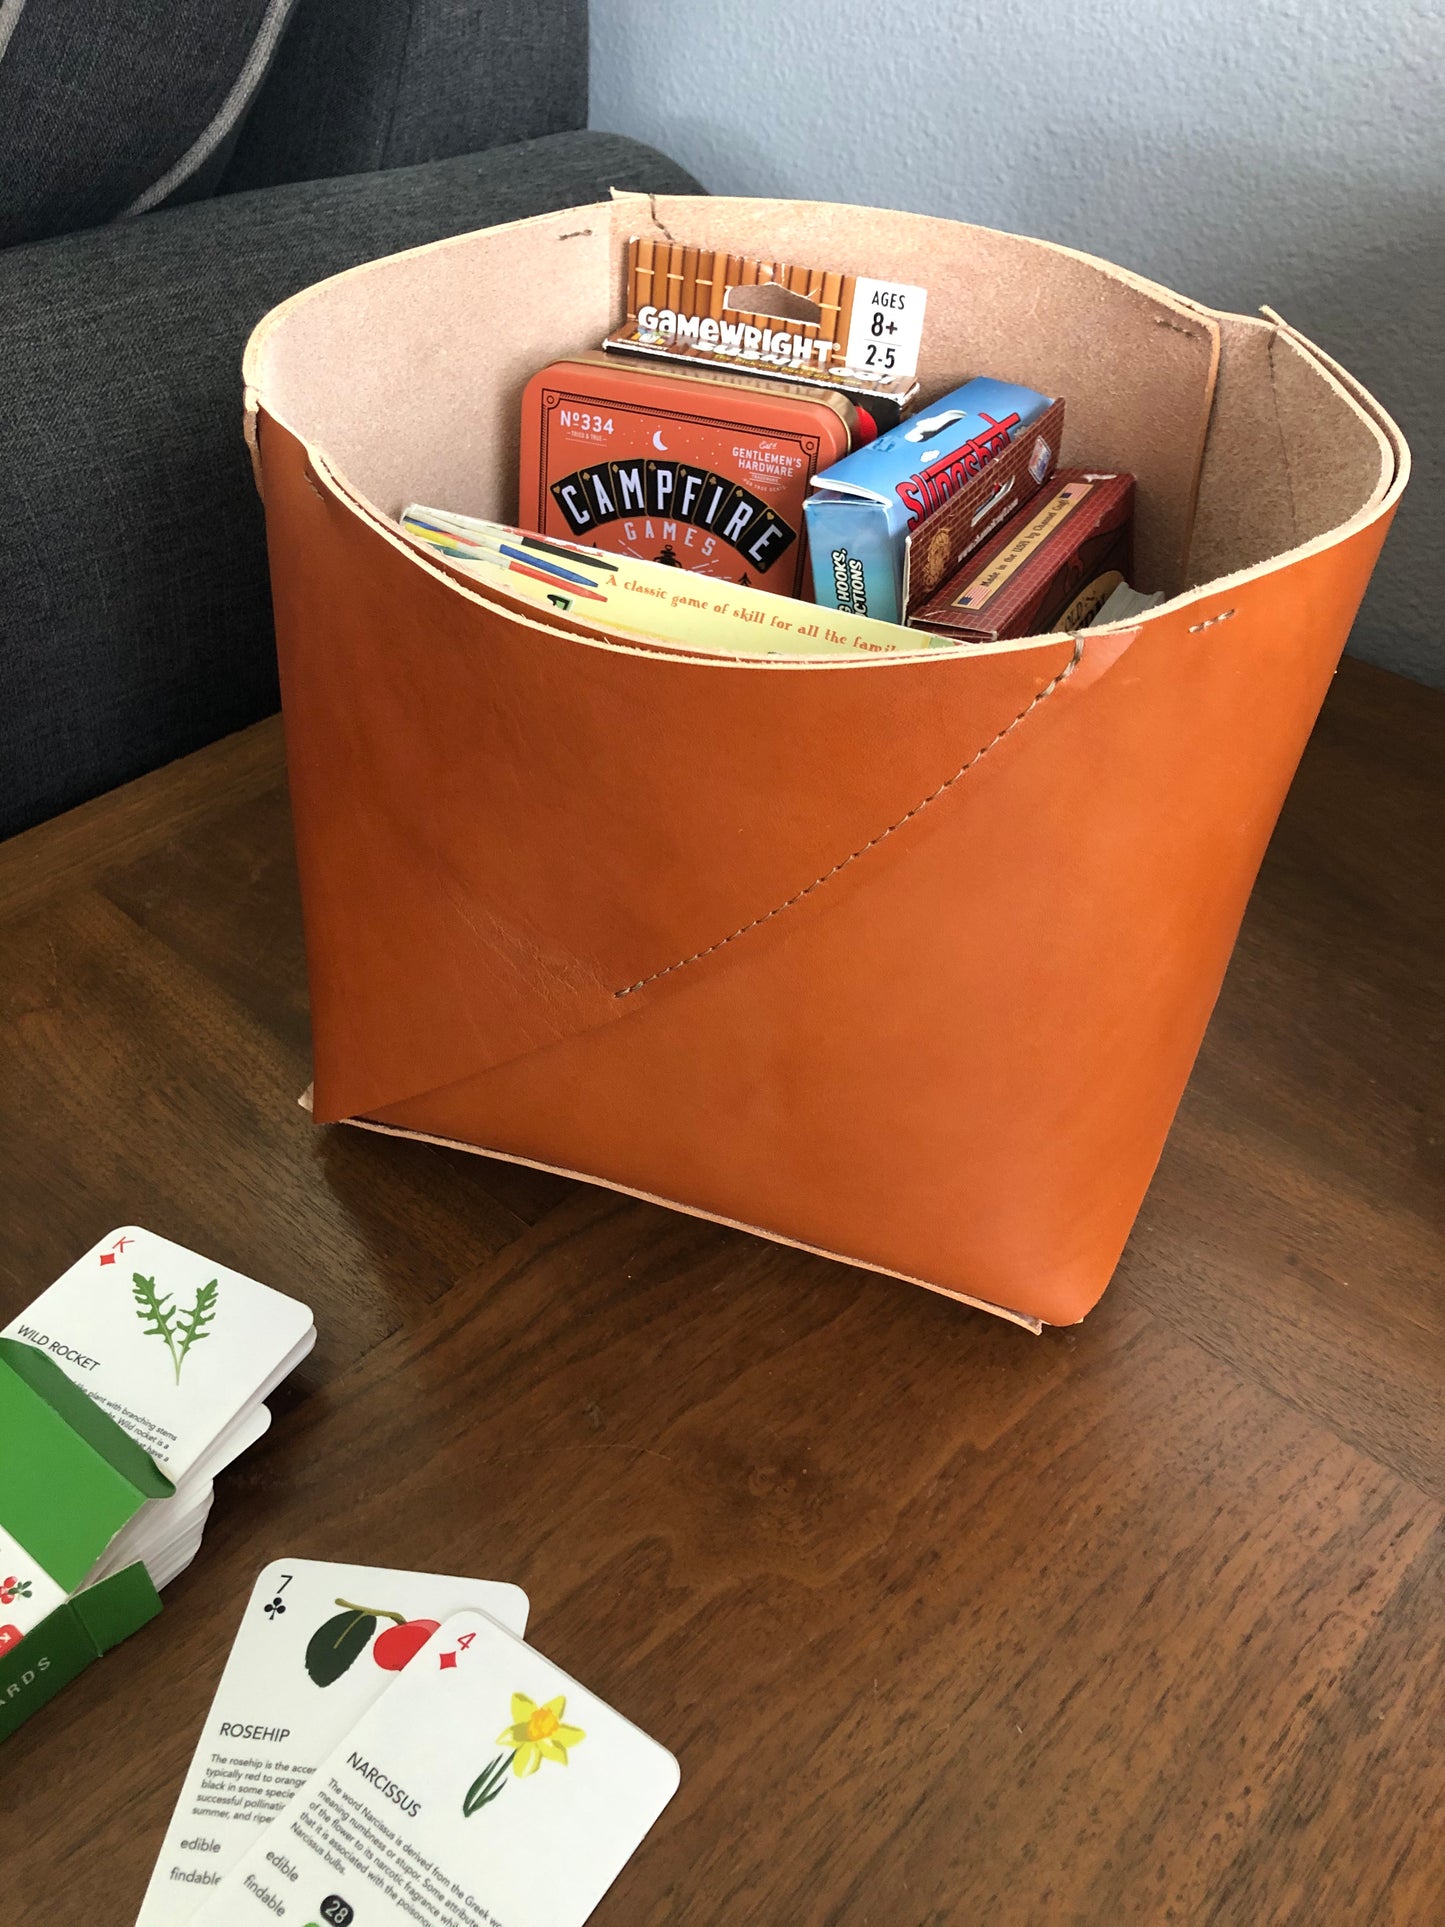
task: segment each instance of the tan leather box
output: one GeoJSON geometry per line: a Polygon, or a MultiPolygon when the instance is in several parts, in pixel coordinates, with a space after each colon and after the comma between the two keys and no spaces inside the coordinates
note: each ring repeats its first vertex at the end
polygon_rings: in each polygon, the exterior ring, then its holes
{"type": "Polygon", "coordinates": [[[1278,318],[1218,314],[1093,258],[1040,242],[926,217],[803,203],[624,196],[378,260],[299,293],[260,323],[246,352],[247,424],[266,508],[312,999],[316,1114],[562,1170],[921,1283],[1032,1325],[1077,1321],[1104,1289],[1138,1211],[1208,1019],[1262,853],[1407,477],[1400,431],[1361,386],[1278,318]],[[391,519],[412,499],[502,520],[516,513],[518,401],[539,366],[592,347],[622,318],[626,237],[647,232],[928,286],[924,396],[983,371],[1069,398],[1062,461],[1137,476],[1136,575],[1169,598],[1132,625],[879,659],[738,661],[668,653],[515,611],[417,551],[391,519]]]}

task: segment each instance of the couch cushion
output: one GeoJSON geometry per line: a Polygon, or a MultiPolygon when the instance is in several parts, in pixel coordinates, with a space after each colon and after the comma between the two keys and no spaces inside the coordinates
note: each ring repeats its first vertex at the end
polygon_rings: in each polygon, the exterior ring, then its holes
{"type": "Polygon", "coordinates": [[[303,0],[260,92],[220,186],[220,192],[415,164],[585,127],[588,103],[588,19],[585,0],[373,0],[303,0]]]}
{"type": "Polygon", "coordinates": [[[65,233],[209,191],[218,177],[287,24],[294,0],[84,0],[8,0],[0,10],[0,247],[65,233]]]}
{"type": "Polygon", "coordinates": [[[240,356],[254,322],[291,292],[358,262],[497,222],[604,198],[610,186],[671,193],[697,191],[688,174],[658,153],[617,135],[577,132],[430,165],[222,197],[152,215],[145,220],[0,253],[0,393],[5,397],[7,448],[0,470],[0,580],[6,585],[0,670],[0,836],[11,833],[261,717],[278,702],[263,528],[241,432],[240,356]]]}

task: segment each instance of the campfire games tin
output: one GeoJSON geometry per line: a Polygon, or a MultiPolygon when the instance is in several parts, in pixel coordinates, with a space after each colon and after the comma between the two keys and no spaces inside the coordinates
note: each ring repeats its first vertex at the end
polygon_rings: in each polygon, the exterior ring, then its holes
{"type": "Polygon", "coordinates": [[[654,362],[635,365],[596,351],[553,363],[531,379],[523,395],[519,523],[537,532],[793,596],[806,595],[808,578],[802,508],[811,478],[867,438],[872,426],[841,394],[654,362]]]}

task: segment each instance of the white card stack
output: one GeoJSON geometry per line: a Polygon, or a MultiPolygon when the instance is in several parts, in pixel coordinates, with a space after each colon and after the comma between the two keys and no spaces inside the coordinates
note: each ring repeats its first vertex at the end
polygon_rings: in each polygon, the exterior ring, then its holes
{"type": "Polygon", "coordinates": [[[109,1233],[0,1333],[44,1352],[146,1451],[175,1486],[174,1496],[148,1502],[116,1536],[85,1583],[90,1585],[139,1559],[159,1591],[186,1569],[198,1550],[214,1497],[213,1478],[265,1434],[271,1421],[265,1399],[311,1350],[317,1336],[311,1312],[299,1302],[142,1228],[131,1226],[109,1233]]]}

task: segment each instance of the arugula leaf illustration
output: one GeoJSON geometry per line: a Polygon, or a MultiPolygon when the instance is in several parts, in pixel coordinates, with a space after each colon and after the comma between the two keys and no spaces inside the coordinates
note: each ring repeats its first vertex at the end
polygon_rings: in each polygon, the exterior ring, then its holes
{"type": "Polygon", "coordinates": [[[167,1346],[179,1381],[180,1363],[174,1340],[174,1322],[175,1311],[170,1295],[159,1293],[154,1279],[135,1273],[133,1277],[133,1293],[137,1306],[137,1314],[142,1321],[145,1334],[159,1336],[167,1346]]]}
{"type": "Polygon", "coordinates": [[[210,1335],[207,1328],[214,1322],[216,1305],[218,1301],[218,1281],[214,1279],[199,1288],[194,1305],[178,1320],[176,1374],[178,1383],[181,1367],[189,1351],[195,1343],[210,1335]]]}
{"type": "Polygon", "coordinates": [[[159,1293],[154,1279],[137,1273],[133,1275],[133,1294],[145,1333],[161,1338],[166,1345],[172,1361],[177,1385],[180,1381],[183,1362],[194,1344],[209,1336],[209,1328],[214,1322],[219,1294],[217,1279],[213,1279],[199,1288],[193,1306],[183,1312],[168,1295],[159,1293]]]}

